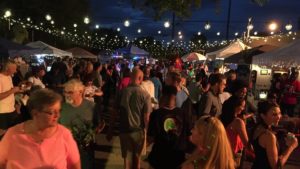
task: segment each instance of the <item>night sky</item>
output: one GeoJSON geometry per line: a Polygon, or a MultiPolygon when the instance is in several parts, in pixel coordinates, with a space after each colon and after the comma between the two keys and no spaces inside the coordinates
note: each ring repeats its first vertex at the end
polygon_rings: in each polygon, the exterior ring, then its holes
{"type": "MultiPolygon", "coordinates": [[[[157,39],[163,39],[167,41],[171,39],[171,28],[165,29],[162,24],[167,20],[171,21],[171,14],[167,14],[159,21],[154,21],[151,17],[147,16],[141,11],[132,8],[128,0],[91,0],[92,19],[94,23],[100,24],[101,27],[113,28],[114,29],[121,28],[121,32],[124,36],[128,36],[129,38],[133,38],[141,36],[153,36],[157,39]],[[123,23],[125,19],[129,19],[131,23],[130,27],[124,27],[123,23]],[[143,31],[141,34],[136,33],[139,28],[143,31]],[[158,30],[162,30],[162,34],[157,34],[158,30]]],[[[248,18],[252,17],[254,27],[253,31],[259,31],[257,32],[267,31],[267,26],[270,21],[275,21],[279,24],[281,32],[286,32],[285,25],[290,22],[293,26],[292,32],[299,30],[300,24],[300,0],[270,0],[269,3],[262,7],[252,3],[251,0],[232,0],[231,19],[230,31],[229,35],[233,38],[235,32],[238,32],[240,36],[246,29],[248,18]]],[[[188,41],[190,37],[200,31],[204,34],[211,40],[221,40],[225,39],[226,25],[228,4],[228,0],[221,0],[220,13],[216,14],[216,8],[214,3],[208,0],[203,0],[201,8],[195,10],[190,18],[183,20],[177,19],[175,29],[175,37],[178,38],[177,34],[178,30],[182,32],[184,41],[188,41]],[[203,28],[206,21],[210,21],[211,25],[211,29],[207,31],[203,28]],[[216,36],[217,31],[221,33],[220,36],[216,36]]]]}

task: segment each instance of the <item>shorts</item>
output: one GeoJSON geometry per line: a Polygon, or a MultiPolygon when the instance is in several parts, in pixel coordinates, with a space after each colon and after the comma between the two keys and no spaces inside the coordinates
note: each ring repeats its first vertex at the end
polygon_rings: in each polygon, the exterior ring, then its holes
{"type": "Polygon", "coordinates": [[[4,129],[5,130],[19,123],[20,119],[19,118],[19,114],[15,112],[10,112],[12,113],[0,113],[0,129],[4,129]]]}
{"type": "Polygon", "coordinates": [[[125,158],[128,156],[132,157],[133,155],[137,156],[141,156],[145,143],[145,134],[144,130],[139,130],[141,131],[136,131],[128,133],[120,133],[120,141],[121,147],[122,157],[125,158]]]}

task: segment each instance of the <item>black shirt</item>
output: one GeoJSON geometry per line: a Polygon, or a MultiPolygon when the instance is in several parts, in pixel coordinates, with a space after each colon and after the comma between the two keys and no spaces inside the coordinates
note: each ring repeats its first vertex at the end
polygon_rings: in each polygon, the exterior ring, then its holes
{"type": "Polygon", "coordinates": [[[164,169],[168,168],[173,169],[180,168],[180,165],[185,161],[184,155],[184,151],[180,149],[180,138],[183,132],[183,125],[181,115],[181,109],[177,108],[171,110],[169,109],[161,108],[151,113],[150,118],[148,131],[147,136],[153,138],[154,144],[148,157],[150,165],[156,169],[164,169]]]}

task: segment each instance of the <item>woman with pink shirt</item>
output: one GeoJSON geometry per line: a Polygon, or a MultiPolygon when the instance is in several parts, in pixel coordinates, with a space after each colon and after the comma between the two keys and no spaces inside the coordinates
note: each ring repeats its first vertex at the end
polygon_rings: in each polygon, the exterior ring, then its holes
{"type": "Polygon", "coordinates": [[[129,68],[125,68],[123,73],[123,77],[120,81],[119,85],[118,86],[118,90],[120,91],[128,86],[130,82],[130,70],[129,68]]]}
{"type": "Polygon", "coordinates": [[[57,123],[60,116],[61,103],[62,99],[60,95],[48,89],[41,89],[32,93],[27,104],[28,111],[32,114],[32,119],[8,129],[0,143],[0,169],[55,169],[80,169],[80,158],[77,145],[72,136],[71,132],[66,128],[57,123]]]}

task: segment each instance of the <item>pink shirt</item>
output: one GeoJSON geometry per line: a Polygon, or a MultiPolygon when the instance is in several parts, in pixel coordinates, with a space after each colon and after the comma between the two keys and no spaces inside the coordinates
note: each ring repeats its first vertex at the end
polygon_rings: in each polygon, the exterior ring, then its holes
{"type": "Polygon", "coordinates": [[[130,81],[130,78],[128,77],[124,77],[123,80],[122,78],[118,87],[119,90],[121,90],[125,88],[129,85],[130,81]]]}
{"type": "Polygon", "coordinates": [[[287,89],[286,93],[284,94],[283,101],[285,104],[294,105],[298,104],[297,103],[297,96],[295,92],[300,92],[300,82],[296,80],[295,81],[290,83],[286,82],[288,83],[284,84],[288,86],[287,89]]]}
{"type": "Polygon", "coordinates": [[[9,129],[5,135],[0,143],[0,166],[5,165],[7,169],[66,169],[80,161],[79,151],[76,143],[72,136],[71,132],[66,128],[61,125],[58,125],[58,128],[55,134],[51,137],[46,139],[40,144],[35,142],[31,137],[24,133],[24,122],[9,129]]]}

